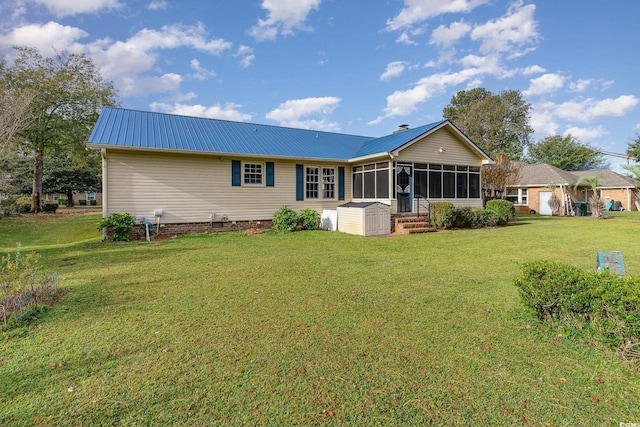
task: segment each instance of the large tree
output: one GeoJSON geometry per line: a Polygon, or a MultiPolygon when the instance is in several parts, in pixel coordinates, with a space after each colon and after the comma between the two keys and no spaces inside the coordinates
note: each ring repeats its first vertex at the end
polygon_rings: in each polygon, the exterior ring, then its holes
{"type": "Polygon", "coordinates": [[[17,133],[23,151],[32,153],[33,163],[32,211],[40,210],[45,155],[63,152],[70,153],[85,151],[85,144],[102,106],[117,104],[117,95],[112,83],[103,79],[99,71],[90,58],[84,55],[65,52],[58,53],[52,57],[45,57],[37,49],[28,47],[15,47],[16,57],[12,64],[2,68],[2,79],[8,90],[29,91],[36,94],[27,112],[30,124],[27,128],[17,133]]]}
{"type": "Polygon", "coordinates": [[[569,134],[565,136],[556,135],[547,137],[529,146],[528,155],[526,160],[530,163],[546,163],[564,170],[570,171],[600,169],[607,168],[607,163],[603,155],[595,150],[588,144],[579,142],[579,139],[569,134]]]}
{"type": "Polygon", "coordinates": [[[640,162],[640,134],[636,134],[636,136],[629,142],[627,151],[627,155],[637,162],[640,162]]]}
{"type": "Polygon", "coordinates": [[[96,151],[87,151],[84,157],[61,154],[45,159],[45,165],[46,167],[43,179],[43,190],[47,193],[64,193],[67,197],[67,206],[73,206],[73,192],[101,192],[101,157],[100,153],[96,151]]]}
{"type": "Polygon", "coordinates": [[[443,111],[443,116],[454,123],[472,140],[491,156],[502,154],[516,160],[521,158],[525,149],[529,144],[533,130],[530,125],[530,104],[525,101],[519,91],[509,90],[494,94],[482,87],[470,90],[463,90],[453,96],[450,103],[443,111]]]}

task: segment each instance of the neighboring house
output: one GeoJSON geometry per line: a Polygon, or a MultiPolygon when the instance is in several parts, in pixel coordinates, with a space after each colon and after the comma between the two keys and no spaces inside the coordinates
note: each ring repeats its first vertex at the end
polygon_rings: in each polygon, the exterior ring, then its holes
{"type": "MultiPolygon", "coordinates": [[[[96,204],[101,207],[102,203],[102,193],[98,192],[73,192],[73,197],[74,205],[79,205],[79,200],[86,200],[89,206],[91,200],[96,200],[96,204]]],[[[43,194],[43,202],[57,202],[60,197],[67,197],[66,194],[60,193],[50,193],[46,194],[43,194]]]]}
{"type": "Polygon", "coordinates": [[[563,204],[561,214],[570,214],[576,202],[587,201],[592,192],[590,185],[584,182],[580,183],[581,178],[599,177],[597,189],[605,204],[613,200],[620,201],[624,210],[637,210],[635,203],[638,199],[635,192],[637,186],[633,179],[609,170],[565,171],[547,164],[540,164],[532,165],[520,163],[520,176],[517,182],[509,186],[507,190],[507,199],[513,202],[516,206],[516,211],[520,213],[532,212],[551,215],[551,208],[547,205],[552,193],[551,187],[555,187],[555,192],[563,204]]]}
{"type": "Polygon", "coordinates": [[[285,205],[298,211],[308,207],[317,211],[332,210],[348,202],[380,202],[390,206],[392,214],[413,212],[424,207],[423,198],[433,201],[449,201],[458,206],[482,207],[480,181],[481,167],[492,159],[448,120],[410,129],[406,126],[390,135],[378,138],[166,114],[107,107],[103,109],[89,139],[89,147],[102,150],[103,166],[103,215],[127,212],[139,218],[161,223],[172,233],[202,231],[213,227],[231,229],[271,220],[275,211],[285,205]]]}

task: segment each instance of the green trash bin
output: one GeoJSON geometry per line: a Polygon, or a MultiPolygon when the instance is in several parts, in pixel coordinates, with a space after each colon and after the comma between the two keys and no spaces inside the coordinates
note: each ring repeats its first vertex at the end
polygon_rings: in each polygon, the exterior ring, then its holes
{"type": "Polygon", "coordinates": [[[575,215],[578,216],[587,216],[587,202],[585,201],[577,201],[579,202],[575,202],[575,215]]]}

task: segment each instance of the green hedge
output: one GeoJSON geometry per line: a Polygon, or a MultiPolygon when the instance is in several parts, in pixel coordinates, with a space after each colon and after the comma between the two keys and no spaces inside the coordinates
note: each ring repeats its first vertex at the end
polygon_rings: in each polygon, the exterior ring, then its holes
{"type": "Polygon", "coordinates": [[[454,209],[454,205],[449,202],[432,202],[430,206],[430,213],[431,223],[437,228],[447,228],[448,225],[447,220],[447,215],[454,209]]]}
{"type": "Polygon", "coordinates": [[[640,342],[640,277],[628,276],[621,277],[608,271],[587,271],[558,262],[543,260],[523,264],[521,276],[514,280],[525,305],[534,311],[539,319],[549,322],[559,323],[577,333],[576,328],[583,328],[592,334],[601,341],[615,347],[619,347],[640,342]]]}
{"type": "Polygon", "coordinates": [[[57,210],[59,206],[58,203],[46,203],[42,205],[43,211],[44,212],[51,213],[55,213],[57,210]]]}
{"type": "Polygon", "coordinates": [[[494,212],[500,216],[504,221],[505,223],[516,219],[515,211],[515,207],[513,203],[509,201],[500,199],[493,200],[487,201],[486,205],[486,209],[494,212]]]}

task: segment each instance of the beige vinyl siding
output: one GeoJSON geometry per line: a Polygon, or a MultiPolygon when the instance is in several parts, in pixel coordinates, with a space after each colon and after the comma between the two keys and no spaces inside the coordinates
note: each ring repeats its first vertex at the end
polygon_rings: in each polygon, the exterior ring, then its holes
{"type": "Polygon", "coordinates": [[[162,223],[204,222],[211,220],[211,213],[226,214],[230,221],[269,220],[277,209],[285,205],[297,211],[309,207],[321,213],[323,209],[333,209],[349,200],[351,192],[350,168],[346,164],[311,162],[305,165],[337,167],[345,166],[345,201],[338,200],[338,188],[336,184],[336,198],[332,200],[318,200],[296,201],[296,165],[304,162],[284,161],[265,159],[160,153],[108,150],[106,154],[108,173],[105,184],[107,193],[104,215],[116,212],[128,212],[138,217],[154,219],[154,210],[163,209],[162,223]],[[232,159],[256,163],[274,162],[275,186],[232,186],[232,159]]]}
{"type": "Polygon", "coordinates": [[[481,156],[470,148],[466,143],[459,139],[447,128],[443,127],[433,133],[414,143],[401,151],[394,161],[401,162],[429,163],[457,165],[481,166],[483,160],[481,156]],[[446,151],[438,152],[441,147],[446,151]]]}

